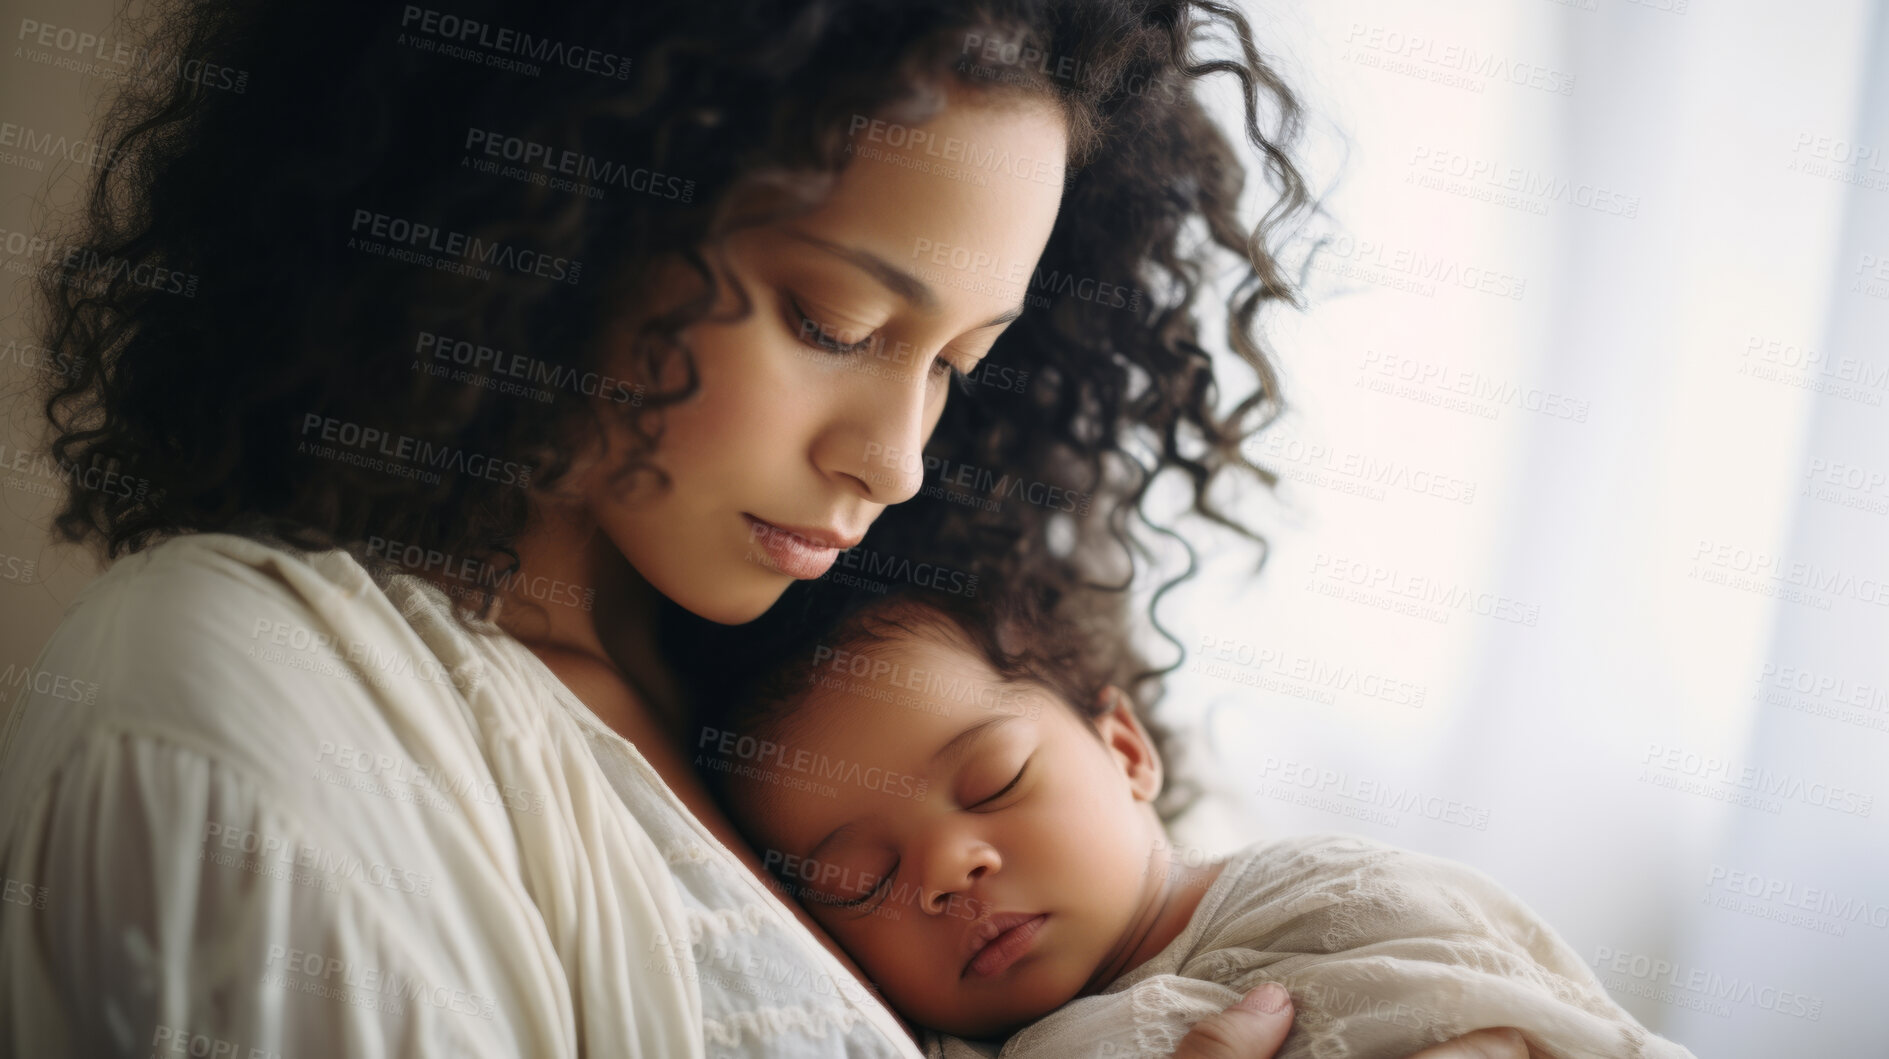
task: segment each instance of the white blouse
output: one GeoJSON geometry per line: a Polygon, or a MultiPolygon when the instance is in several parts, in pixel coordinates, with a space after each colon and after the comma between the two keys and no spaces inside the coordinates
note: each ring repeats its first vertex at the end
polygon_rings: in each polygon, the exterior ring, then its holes
{"type": "Polygon", "coordinates": [[[633,746],[606,727],[527,649],[489,624],[472,636],[452,620],[446,593],[411,574],[374,579],[346,550],[306,553],[236,534],[187,534],[122,559],[78,594],[11,705],[0,741],[0,1055],[207,1055],[243,1057],[878,1056],[921,1056],[891,1015],[680,802],[633,746]]]}

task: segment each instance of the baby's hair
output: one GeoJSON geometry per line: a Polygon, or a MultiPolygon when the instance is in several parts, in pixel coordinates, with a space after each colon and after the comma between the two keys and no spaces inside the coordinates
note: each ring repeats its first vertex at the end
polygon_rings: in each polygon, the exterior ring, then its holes
{"type": "MultiPolygon", "coordinates": [[[[923,638],[970,650],[984,661],[1007,690],[1039,690],[1065,703],[1090,726],[1112,705],[1101,700],[1102,689],[1112,684],[1127,688],[1139,660],[1116,641],[1118,624],[1065,617],[1046,621],[998,598],[984,599],[910,587],[881,596],[859,597],[855,605],[823,625],[804,626],[797,637],[780,643],[719,699],[720,714],[704,718],[704,726],[753,737],[781,739],[793,731],[796,713],[823,681],[822,668],[851,657],[871,658],[874,646],[902,638],[923,638]]],[[[1169,782],[1154,807],[1166,823],[1187,807],[1191,786],[1169,782]]],[[[1166,763],[1174,757],[1174,734],[1148,716],[1138,716],[1166,763]]],[[[728,772],[710,771],[705,774],[718,797],[726,798],[728,772]]],[[[996,712],[1015,712],[1008,706],[996,706],[996,712]]]]}

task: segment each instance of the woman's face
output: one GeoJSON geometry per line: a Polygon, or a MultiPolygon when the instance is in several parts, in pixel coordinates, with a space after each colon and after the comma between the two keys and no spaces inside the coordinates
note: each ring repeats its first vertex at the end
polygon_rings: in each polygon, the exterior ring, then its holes
{"type": "MultiPolygon", "coordinates": [[[[743,230],[728,243],[725,267],[748,291],[754,310],[740,323],[699,323],[685,333],[699,373],[699,393],[667,411],[654,461],[674,483],[665,491],[642,484],[628,495],[615,495],[600,472],[585,478],[586,503],[598,525],[640,575],[666,596],[705,619],[742,623],[762,614],[796,577],[819,577],[842,548],[856,544],[885,506],[910,499],[922,484],[922,450],[942,413],[955,370],[972,371],[1021,308],[1031,274],[1051,234],[1063,188],[1066,129],[1049,103],[984,100],[953,94],[945,110],[915,130],[855,119],[848,164],[829,199],[815,212],[780,224],[743,230]]],[[[738,302],[726,284],[716,315],[730,314],[738,302]]],[[[658,284],[658,304],[675,287],[658,284]]],[[[673,390],[681,373],[660,383],[673,390]]]]}

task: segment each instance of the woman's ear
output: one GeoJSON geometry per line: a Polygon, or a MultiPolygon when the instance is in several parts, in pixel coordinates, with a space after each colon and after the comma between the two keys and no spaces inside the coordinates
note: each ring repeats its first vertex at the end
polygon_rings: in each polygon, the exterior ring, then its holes
{"type": "Polygon", "coordinates": [[[1153,742],[1135,714],[1132,701],[1119,687],[1111,685],[1103,688],[1097,700],[1102,710],[1095,718],[1093,724],[1104,746],[1130,783],[1131,790],[1138,800],[1151,802],[1160,792],[1163,782],[1162,763],[1153,742]]]}

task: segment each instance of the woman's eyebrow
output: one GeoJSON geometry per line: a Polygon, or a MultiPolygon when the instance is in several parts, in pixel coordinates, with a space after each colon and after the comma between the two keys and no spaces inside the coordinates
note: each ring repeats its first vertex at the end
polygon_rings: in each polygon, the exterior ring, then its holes
{"type": "MultiPolygon", "coordinates": [[[[793,238],[839,257],[866,272],[900,298],[922,310],[931,311],[937,307],[937,298],[933,289],[920,278],[878,255],[864,249],[840,245],[788,226],[782,228],[793,238]]],[[[972,329],[979,330],[1006,324],[1020,318],[1024,306],[1019,305],[972,329]]]]}

